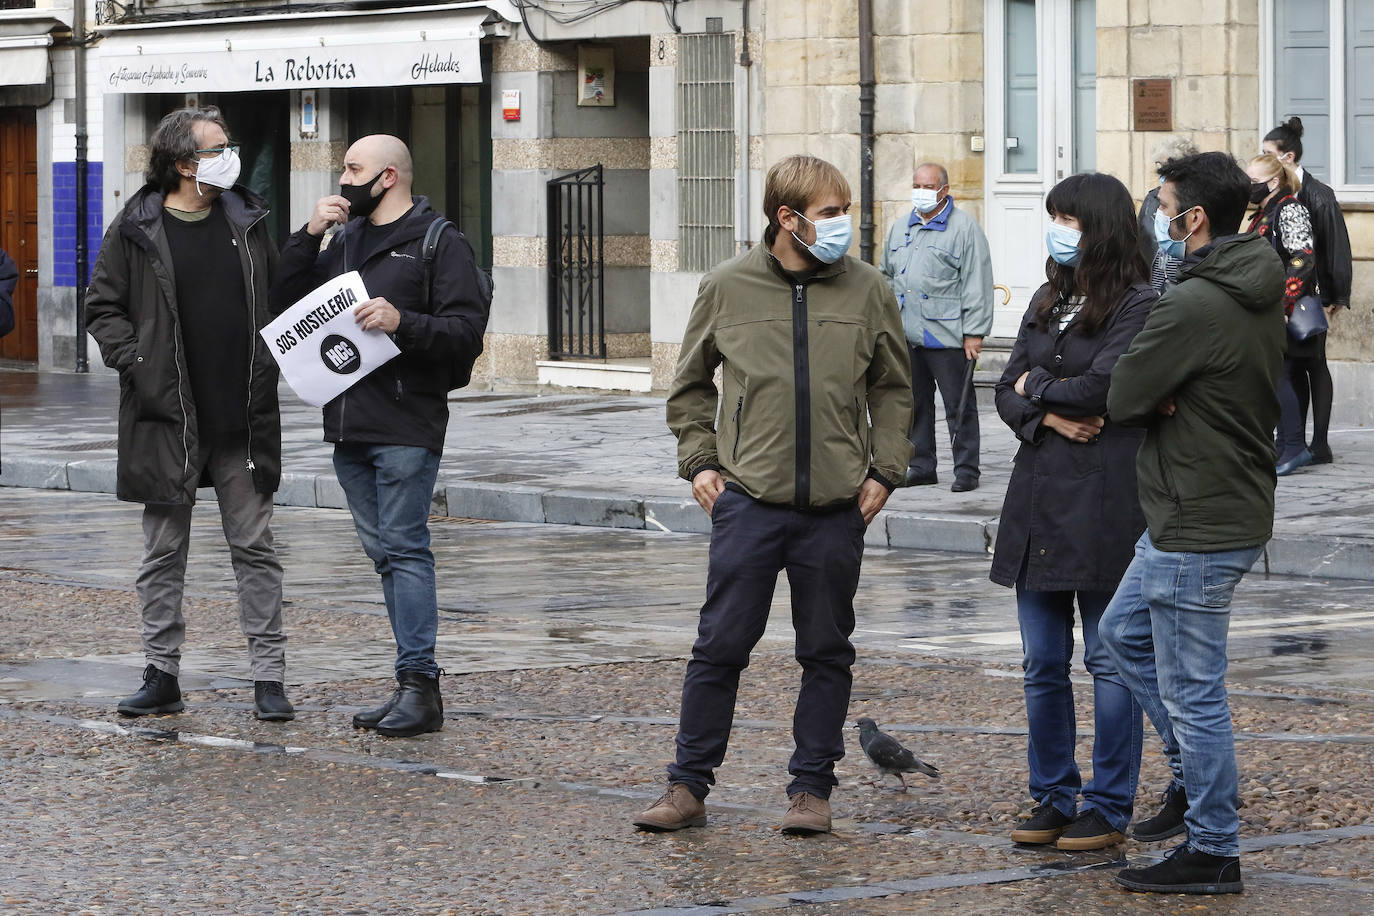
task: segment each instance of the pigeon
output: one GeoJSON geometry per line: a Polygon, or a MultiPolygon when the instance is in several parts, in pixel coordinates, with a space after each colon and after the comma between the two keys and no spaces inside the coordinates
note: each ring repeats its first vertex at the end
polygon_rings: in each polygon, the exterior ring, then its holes
{"type": "Polygon", "coordinates": [[[937,768],[920,760],[894,738],[878,730],[877,724],[873,719],[865,717],[857,720],[855,727],[860,730],[860,744],[865,754],[880,771],[880,776],[897,775],[901,781],[904,793],[908,788],[904,777],[905,773],[920,772],[935,779],[939,778],[940,772],[937,768]]]}

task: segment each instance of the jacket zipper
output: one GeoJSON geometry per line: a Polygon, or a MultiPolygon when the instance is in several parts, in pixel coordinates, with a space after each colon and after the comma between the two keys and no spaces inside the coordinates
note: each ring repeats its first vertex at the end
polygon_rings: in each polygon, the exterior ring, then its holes
{"type": "Polygon", "coordinates": [[[734,415],[735,437],[732,453],[732,461],[737,461],[738,457],[738,449],[741,431],[740,426],[744,396],[740,394],[734,415]]]}
{"type": "Polygon", "coordinates": [[[181,334],[179,308],[174,311],[175,335],[174,333],[175,356],[178,378],[178,392],[183,418],[182,434],[183,456],[183,474],[189,473],[189,416],[186,406],[184,387],[186,383],[182,369],[182,364],[184,359],[181,349],[181,334]]]}
{"type": "Polygon", "coordinates": [[[257,326],[257,299],[255,281],[255,263],[252,252],[251,246],[248,242],[248,235],[252,230],[267,215],[265,211],[243,231],[244,249],[249,265],[249,297],[250,309],[249,364],[247,382],[247,398],[245,406],[247,437],[246,468],[250,475],[256,470],[253,456],[252,398],[253,394],[252,387],[255,365],[257,326]]]}
{"type": "Polygon", "coordinates": [[[793,301],[793,335],[794,357],[795,419],[796,435],[794,505],[805,508],[810,502],[810,478],[809,471],[811,444],[809,373],[809,341],[807,323],[807,297],[805,283],[795,283],[793,301]]]}
{"type": "MultiPolygon", "coordinates": [[[[344,439],[345,418],[347,398],[347,389],[340,394],[339,413],[337,431],[337,442],[343,443],[344,439]]],[[[341,258],[345,273],[349,270],[348,263],[346,224],[337,232],[337,240],[343,246],[341,258]]]]}
{"type": "Polygon", "coordinates": [[[1182,523],[1182,511],[1181,498],[1174,480],[1172,471],[1164,454],[1159,452],[1159,461],[1161,469],[1169,495],[1175,507],[1176,529],[1176,536],[1181,536],[1183,528],[1182,523]]]}

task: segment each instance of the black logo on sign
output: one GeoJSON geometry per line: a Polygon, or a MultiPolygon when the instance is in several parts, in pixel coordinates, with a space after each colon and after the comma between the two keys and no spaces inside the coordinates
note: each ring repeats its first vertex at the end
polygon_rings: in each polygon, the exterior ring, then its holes
{"type": "Polygon", "coordinates": [[[349,374],[358,370],[361,364],[361,359],[357,349],[351,341],[339,335],[328,335],[321,344],[321,358],[327,368],[338,374],[349,374]]]}

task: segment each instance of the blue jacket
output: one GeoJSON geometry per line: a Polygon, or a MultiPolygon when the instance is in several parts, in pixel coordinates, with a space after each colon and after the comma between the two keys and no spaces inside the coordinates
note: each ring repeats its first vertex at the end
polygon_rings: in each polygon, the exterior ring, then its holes
{"type": "Polygon", "coordinates": [[[948,199],[942,211],[924,225],[913,212],[895,220],[887,234],[879,266],[891,284],[899,304],[906,339],[912,346],[937,348],[962,347],[964,337],[984,337],[990,333],[993,319],[993,286],[989,247],[984,233],[975,220],[948,199]]]}

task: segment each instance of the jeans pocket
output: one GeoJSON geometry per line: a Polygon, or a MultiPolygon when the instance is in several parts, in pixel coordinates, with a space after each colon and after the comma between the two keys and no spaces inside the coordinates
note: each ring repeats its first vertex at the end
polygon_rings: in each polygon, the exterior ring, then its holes
{"type": "Polygon", "coordinates": [[[1234,564],[1219,563],[1209,557],[1204,556],[1203,567],[1201,605],[1210,608],[1224,608],[1229,606],[1236,586],[1244,575],[1245,569],[1240,569],[1234,564]]]}

